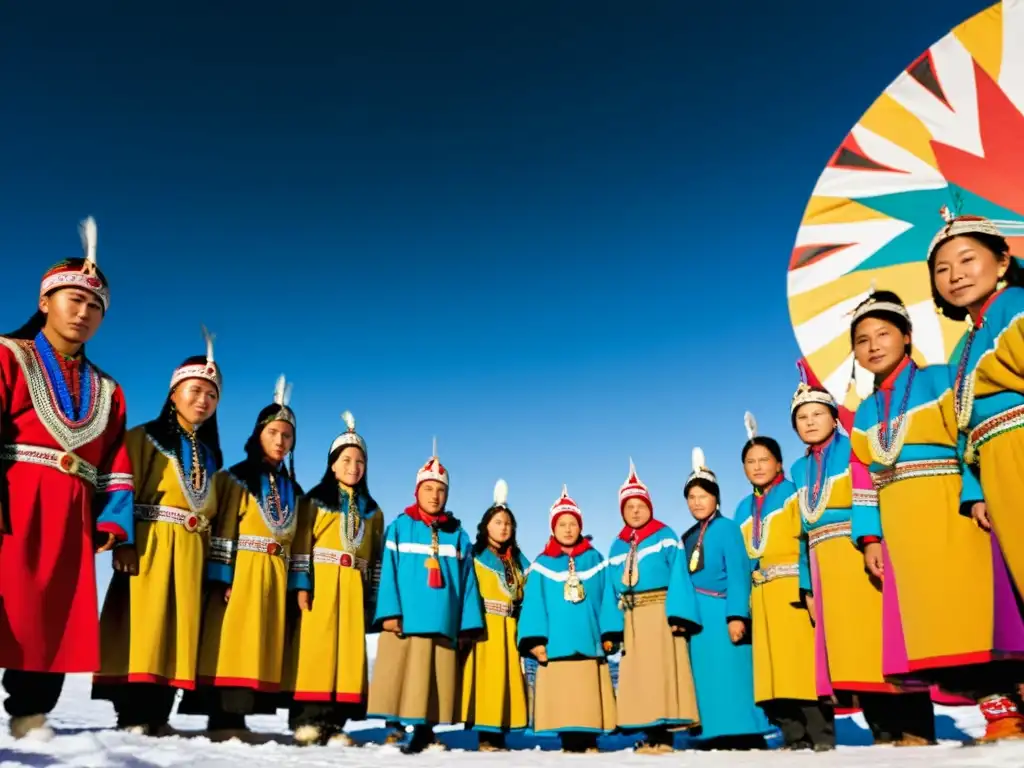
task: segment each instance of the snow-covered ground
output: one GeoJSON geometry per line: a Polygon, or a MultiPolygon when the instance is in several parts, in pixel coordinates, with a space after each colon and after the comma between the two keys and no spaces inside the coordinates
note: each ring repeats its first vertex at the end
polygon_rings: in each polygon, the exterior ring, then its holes
{"type": "MultiPolygon", "coordinates": [[[[395,747],[376,745],[384,736],[380,723],[353,724],[351,734],[366,745],[360,748],[299,748],[290,745],[285,717],[252,717],[249,722],[266,742],[256,745],[233,742],[214,744],[202,736],[156,739],[126,735],[110,729],[115,717],[109,703],[92,701],[89,695],[90,679],[85,676],[69,676],[64,694],[52,719],[58,736],[48,743],[16,742],[6,735],[6,718],[0,721],[0,766],[114,766],[125,768],[199,765],[238,768],[309,766],[370,766],[397,763],[453,768],[480,764],[547,765],[588,765],[597,768],[665,762],[690,766],[756,766],[767,768],[858,766],[870,765],[874,768],[982,768],[1021,768],[1024,764],[1024,743],[963,748],[959,742],[984,730],[976,708],[937,709],[938,732],[943,743],[938,747],[910,749],[862,746],[871,740],[859,715],[841,718],[837,728],[842,748],[830,754],[769,752],[765,753],[687,753],[670,756],[643,756],[630,753],[624,739],[604,739],[602,755],[563,755],[550,750],[557,748],[552,740],[510,743],[525,750],[508,755],[475,753],[475,737],[460,730],[449,730],[441,736],[453,751],[405,757],[395,747]]],[[[183,731],[197,731],[204,726],[201,718],[175,717],[171,724],[183,731]]]]}

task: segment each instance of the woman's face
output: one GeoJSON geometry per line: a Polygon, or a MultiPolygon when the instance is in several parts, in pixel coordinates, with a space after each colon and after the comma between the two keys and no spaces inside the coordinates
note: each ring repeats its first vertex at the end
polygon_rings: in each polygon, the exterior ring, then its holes
{"type": "Polygon", "coordinates": [[[693,485],[688,492],[686,497],[689,510],[692,516],[698,521],[702,521],[713,515],[717,508],[718,504],[716,497],[698,485],[693,485]]]}
{"type": "Polygon", "coordinates": [[[290,423],[282,420],[271,422],[264,427],[260,435],[260,443],[265,456],[271,464],[276,465],[282,462],[291,450],[294,444],[294,429],[290,423]]]}
{"type": "Polygon", "coordinates": [[[765,446],[755,445],[747,451],[744,461],[744,469],[747,477],[751,484],[758,487],[764,487],[771,483],[778,475],[782,468],[781,464],[765,446]]]}
{"type": "Polygon", "coordinates": [[[91,339],[102,323],[104,316],[103,307],[98,297],[90,291],[77,288],[66,288],[58,290],[40,298],[38,307],[46,316],[46,326],[61,339],[70,344],[85,344],[91,339]]]}
{"type": "Polygon", "coordinates": [[[219,403],[219,393],[216,387],[210,382],[204,379],[193,378],[184,380],[177,385],[170,396],[172,402],[179,417],[192,426],[197,427],[213,416],[219,403]]]}
{"type": "Polygon", "coordinates": [[[555,524],[553,534],[557,542],[564,547],[570,547],[574,545],[578,542],[581,531],[581,527],[575,516],[571,514],[564,513],[560,515],[555,524]]]}
{"type": "Polygon", "coordinates": [[[416,495],[419,508],[424,512],[430,515],[437,515],[444,511],[447,498],[447,486],[440,482],[435,480],[427,480],[419,485],[416,495]]]}
{"type": "Polygon", "coordinates": [[[492,516],[486,527],[488,537],[491,543],[497,546],[503,545],[509,542],[512,536],[513,530],[511,518],[507,512],[503,511],[499,511],[492,516]]]}
{"type": "Polygon", "coordinates": [[[857,363],[877,377],[886,377],[899,366],[905,355],[905,350],[911,342],[910,336],[902,333],[895,324],[882,318],[868,317],[857,324],[854,335],[854,352],[857,363]]]}
{"type": "Polygon", "coordinates": [[[804,443],[811,446],[820,444],[828,440],[836,429],[836,421],[830,409],[826,406],[819,403],[809,403],[797,409],[795,421],[797,434],[804,443]]]}
{"type": "Polygon", "coordinates": [[[940,296],[951,305],[976,310],[981,308],[985,302],[997,289],[997,284],[1009,269],[1009,253],[997,254],[979,241],[969,236],[957,236],[945,242],[937,249],[933,265],[933,277],[936,289],[940,296]]]}
{"type": "Polygon", "coordinates": [[[623,506],[622,515],[625,523],[630,527],[636,529],[643,527],[652,518],[652,511],[645,501],[639,498],[629,498],[623,506]]]}
{"type": "Polygon", "coordinates": [[[348,487],[353,488],[363,479],[366,469],[366,460],[361,449],[357,446],[347,446],[342,451],[332,466],[332,470],[337,480],[348,487]]]}

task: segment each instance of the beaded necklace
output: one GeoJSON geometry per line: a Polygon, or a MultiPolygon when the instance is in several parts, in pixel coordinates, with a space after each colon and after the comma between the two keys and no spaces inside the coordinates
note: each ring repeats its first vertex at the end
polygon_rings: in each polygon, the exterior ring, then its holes
{"type": "Polygon", "coordinates": [[[190,481],[192,489],[196,492],[202,491],[206,484],[207,480],[207,472],[202,455],[194,429],[186,431],[191,451],[191,462],[190,481]]]}
{"type": "Polygon", "coordinates": [[[628,588],[636,586],[639,580],[638,567],[638,550],[639,536],[635,529],[631,532],[629,547],[622,576],[622,584],[628,588]]]}
{"type": "Polygon", "coordinates": [[[906,418],[912,386],[917,370],[916,363],[911,359],[909,363],[909,375],[903,396],[895,419],[890,419],[891,397],[885,397],[882,389],[875,390],[874,397],[877,418],[880,423],[870,432],[869,443],[873,456],[881,464],[889,468],[896,464],[906,439],[906,418]]]}
{"type": "Polygon", "coordinates": [[[827,476],[828,467],[833,447],[836,441],[834,435],[824,450],[819,452],[811,451],[811,457],[813,464],[809,469],[809,480],[813,479],[813,483],[809,483],[798,496],[801,508],[801,512],[806,522],[813,524],[817,522],[825,512],[831,493],[832,482],[827,476]]]}
{"type": "Polygon", "coordinates": [[[265,499],[260,506],[267,527],[277,536],[287,534],[290,530],[294,521],[294,512],[290,503],[282,503],[281,495],[277,482],[277,475],[271,469],[268,473],[268,487],[265,499]]]}
{"type": "Polygon", "coordinates": [[[355,494],[353,490],[339,483],[339,490],[347,499],[347,509],[341,511],[343,523],[342,528],[342,541],[344,550],[351,553],[356,552],[362,541],[364,528],[361,523],[355,494]]]}
{"type": "Polygon", "coordinates": [[[959,360],[954,387],[954,407],[957,426],[960,431],[966,431],[969,427],[973,410],[974,398],[974,376],[968,374],[967,369],[972,348],[979,326],[972,325],[959,360]]]}
{"type": "Polygon", "coordinates": [[[688,564],[690,573],[693,573],[697,571],[701,563],[702,550],[703,546],[703,542],[707,528],[717,513],[714,513],[701,523],[699,532],[696,543],[688,564]]]}
{"type": "Polygon", "coordinates": [[[75,422],[83,420],[89,409],[91,398],[91,380],[87,363],[83,356],[79,361],[78,373],[80,398],[76,405],[56,353],[56,351],[40,330],[35,339],[35,345],[43,365],[50,388],[55,394],[62,413],[70,420],[75,422]]]}

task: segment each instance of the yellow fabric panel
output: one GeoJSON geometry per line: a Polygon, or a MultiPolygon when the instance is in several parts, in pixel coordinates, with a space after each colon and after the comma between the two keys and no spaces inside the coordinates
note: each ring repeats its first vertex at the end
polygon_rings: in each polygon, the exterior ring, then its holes
{"type": "MultiPolygon", "coordinates": [[[[928,270],[926,262],[914,262],[865,271],[854,271],[817,288],[789,297],[789,304],[792,323],[796,326],[801,325],[826,310],[861,293],[867,294],[873,281],[879,291],[896,287],[907,305],[912,305],[931,298],[928,270]]],[[[849,345],[849,334],[847,330],[838,334],[838,338],[844,338],[849,345]]],[[[851,351],[848,346],[847,355],[851,351]]]]}
{"type": "MultiPolygon", "coordinates": [[[[798,507],[788,499],[783,506],[765,517],[762,524],[762,542],[764,549],[760,557],[761,566],[797,563],[799,556],[799,539],[803,530],[798,507]]],[[[752,518],[748,518],[741,526],[749,557],[753,559],[758,557],[752,546],[752,518]]]]}
{"type": "Polygon", "coordinates": [[[818,569],[820,584],[819,604],[823,613],[822,619],[831,681],[835,690],[881,690],[888,687],[882,673],[882,595],[880,583],[876,583],[865,571],[863,556],[847,537],[825,540],[814,548],[811,555],[818,569]]]}
{"type": "Polygon", "coordinates": [[[954,28],[953,33],[969,52],[976,62],[998,83],[1003,55],[1003,16],[1001,3],[996,3],[954,28]]]}
{"type": "Polygon", "coordinates": [[[1024,517],[1021,513],[1021,501],[1024,497],[1024,430],[1016,429],[997,436],[979,448],[981,482],[994,532],[998,538],[1006,564],[1019,592],[1024,591],[1024,517]]]}
{"type": "Polygon", "coordinates": [[[834,480],[827,506],[832,508],[839,509],[852,507],[852,480],[849,472],[834,480]]]}
{"type": "MultiPolygon", "coordinates": [[[[97,682],[132,682],[169,684],[185,688],[194,687],[202,608],[202,589],[204,558],[204,537],[175,523],[136,521],[136,550],[139,556],[139,573],[132,578],[115,573],[106,596],[101,617],[101,667],[97,682]]],[[[189,509],[175,464],[156,448],[141,426],[127,432],[126,443],[133,469],[136,503],[189,509]]]]}
{"type": "Polygon", "coordinates": [[[951,447],[956,447],[955,431],[955,422],[949,423],[944,417],[941,400],[931,402],[913,410],[908,416],[906,427],[906,444],[914,444],[923,445],[927,444],[951,447]]]}
{"type": "Polygon", "coordinates": [[[1024,392],[1024,325],[1024,315],[1016,318],[1014,322],[1001,333],[993,350],[985,353],[980,360],[975,370],[975,397],[982,397],[1006,391],[1011,392],[1024,392]]]}
{"type": "Polygon", "coordinates": [[[854,429],[850,437],[852,453],[862,463],[866,466],[869,466],[873,460],[867,436],[864,432],[858,429],[854,429]]]}
{"type": "Polygon", "coordinates": [[[990,650],[992,645],[994,614],[992,598],[993,575],[990,537],[976,526],[971,519],[959,514],[960,476],[955,475],[905,479],[880,490],[879,504],[886,545],[892,564],[892,572],[885,577],[894,579],[898,591],[903,630],[908,658],[912,664],[942,657],[953,657],[990,650]]]}
{"type": "Polygon", "coordinates": [[[760,703],[776,699],[816,700],[815,657],[815,642],[814,631],[808,611],[800,605],[799,579],[795,576],[776,579],[753,588],[751,599],[751,613],[755,701],[760,703]]]}
{"type": "Polygon", "coordinates": [[[930,131],[919,118],[886,93],[883,93],[860,119],[858,124],[910,152],[933,168],[938,168],[938,164],[931,146],[932,137],[930,131]]]}
{"type": "Polygon", "coordinates": [[[877,211],[858,202],[845,198],[822,196],[813,196],[808,203],[802,222],[805,225],[813,225],[843,223],[853,223],[868,220],[890,218],[885,214],[877,211]]]}

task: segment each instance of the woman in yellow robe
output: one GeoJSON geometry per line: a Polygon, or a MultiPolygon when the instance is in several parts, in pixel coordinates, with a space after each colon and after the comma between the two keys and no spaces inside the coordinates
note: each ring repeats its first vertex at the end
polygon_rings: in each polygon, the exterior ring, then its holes
{"type": "Polygon", "coordinates": [[[500,479],[495,487],[494,502],[479,522],[474,549],[474,566],[484,610],[485,631],[483,637],[471,646],[463,666],[461,702],[461,718],[467,727],[479,731],[480,751],[505,750],[505,734],[526,729],[528,721],[527,694],[522,660],[517,647],[516,635],[528,561],[519,550],[516,538],[516,519],[507,504],[507,484],[500,479]]]}
{"type": "Polygon", "coordinates": [[[286,599],[288,591],[297,591],[300,610],[309,608],[309,532],[298,527],[297,505],[301,491],[285,461],[295,442],[295,415],[288,405],[282,376],[273,403],[262,410],[246,446],[246,460],[215,475],[205,509],[216,510],[208,557],[207,576],[212,583],[205,610],[199,653],[197,692],[182,699],[181,712],[209,715],[208,731],[222,737],[245,734],[245,715],[275,709],[268,698],[256,694],[277,694],[281,687],[286,627],[286,599]]]}
{"type": "Polygon", "coordinates": [[[742,450],[744,470],[754,489],[752,494],[740,502],[734,517],[742,530],[752,568],[751,618],[754,667],[755,701],[763,707],[770,720],[782,730],[787,748],[795,749],[829,749],[835,746],[834,714],[830,705],[817,698],[814,628],[799,584],[800,562],[807,549],[802,543],[802,524],[799,511],[790,501],[796,494],[796,487],[784,476],[781,449],[774,439],[758,435],[754,418],[748,413],[745,419],[749,439],[742,450]]]}
{"type": "Polygon", "coordinates": [[[126,442],[135,484],[136,545],[117,548],[113,562],[115,571],[107,592],[100,621],[101,669],[94,677],[93,698],[111,700],[116,710],[118,727],[150,736],[165,732],[178,689],[194,689],[201,616],[205,534],[215,510],[203,510],[213,477],[222,465],[216,414],[221,388],[221,373],[213,359],[212,343],[208,337],[207,355],[187,358],[172,374],[168,398],[157,419],[128,431],[126,442]]]}
{"type": "Polygon", "coordinates": [[[290,644],[286,688],[293,696],[289,722],[299,744],[331,743],[350,747],[353,741],[342,731],[347,721],[365,719],[368,682],[366,634],[373,618],[383,545],[384,515],[369,492],[366,475],[367,451],[364,439],[356,432],[354,419],[348,411],[343,416],[348,429],[332,442],[323,479],[305,498],[304,516],[311,517],[311,565],[312,597],[310,609],[301,613],[290,644]]]}

